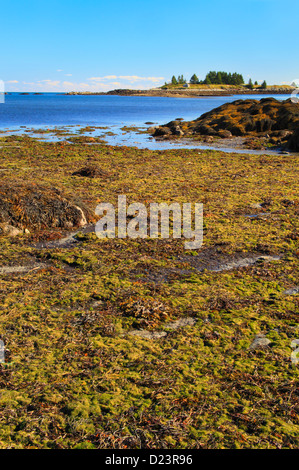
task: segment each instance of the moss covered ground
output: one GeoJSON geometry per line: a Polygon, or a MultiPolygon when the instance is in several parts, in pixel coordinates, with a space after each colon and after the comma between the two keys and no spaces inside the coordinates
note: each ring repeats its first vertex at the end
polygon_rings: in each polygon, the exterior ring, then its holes
{"type": "Polygon", "coordinates": [[[0,138],[0,181],[29,182],[59,189],[67,195],[79,197],[93,210],[99,202],[117,203],[118,194],[126,194],[128,202],[202,202],[204,206],[204,244],[199,251],[185,252],[184,239],[174,240],[127,239],[99,240],[93,232],[76,234],[76,243],[63,246],[47,245],[47,241],[65,236],[59,229],[33,231],[15,238],[0,236],[0,266],[28,266],[27,272],[0,274],[0,336],[6,347],[5,363],[0,364],[0,448],[110,448],[115,449],[278,448],[297,448],[299,423],[298,366],[291,362],[292,340],[299,339],[298,318],[298,295],[286,295],[284,291],[299,285],[298,272],[298,164],[295,155],[278,156],[230,154],[217,151],[179,150],[155,151],[76,142],[44,143],[28,138],[0,138]],[[281,256],[276,260],[264,258],[249,266],[223,271],[196,270],[190,259],[196,259],[199,253],[227,258],[247,253],[281,256]],[[98,177],[91,178],[72,175],[89,164],[100,169],[98,177]],[[257,334],[264,334],[272,343],[262,349],[248,349],[257,334]],[[164,336],[150,339],[129,334],[132,329],[168,333],[164,336]],[[167,323],[186,317],[195,319],[188,325],[173,330],[167,323]]]}

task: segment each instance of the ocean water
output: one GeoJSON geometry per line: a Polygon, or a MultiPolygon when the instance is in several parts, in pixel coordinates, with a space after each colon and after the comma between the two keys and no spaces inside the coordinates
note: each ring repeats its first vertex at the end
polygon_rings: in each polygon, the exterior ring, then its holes
{"type": "MultiPolygon", "coordinates": [[[[175,143],[157,142],[146,135],[131,133],[124,134],[120,128],[124,126],[145,126],[145,122],[152,122],[156,124],[162,124],[178,118],[189,120],[195,119],[204,113],[225,103],[234,101],[238,99],[260,99],[272,96],[280,100],[288,99],[290,95],[241,95],[229,96],[188,98],[134,97],[129,96],[69,95],[51,93],[37,94],[26,94],[12,93],[5,96],[5,102],[0,105],[0,130],[9,133],[24,133],[26,129],[40,129],[45,128],[50,129],[65,126],[75,126],[76,132],[82,127],[91,126],[108,126],[113,132],[114,136],[106,136],[106,142],[115,145],[132,145],[154,149],[160,148],[193,147],[180,142],[175,143]]],[[[46,135],[40,136],[34,135],[49,140],[55,140],[55,136],[46,135]]],[[[99,132],[91,135],[101,135],[99,132]]]]}
{"type": "MultiPolygon", "coordinates": [[[[5,103],[0,105],[0,129],[7,128],[16,128],[20,126],[28,126],[32,127],[41,126],[80,125],[141,125],[148,121],[161,124],[180,117],[186,120],[191,120],[212,109],[223,104],[237,99],[264,98],[272,95],[241,95],[226,97],[178,98],[110,96],[98,96],[68,95],[49,93],[38,95],[31,94],[25,95],[15,93],[5,96],[5,103]]],[[[289,98],[289,95],[277,95],[273,97],[281,100],[289,98]]]]}

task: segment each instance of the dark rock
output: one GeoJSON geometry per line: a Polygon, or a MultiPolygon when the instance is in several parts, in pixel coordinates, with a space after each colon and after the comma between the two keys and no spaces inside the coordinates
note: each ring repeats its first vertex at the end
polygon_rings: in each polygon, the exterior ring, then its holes
{"type": "Polygon", "coordinates": [[[281,143],[281,140],[277,137],[272,137],[269,139],[269,143],[274,144],[272,145],[277,145],[281,143]]]}
{"type": "MultiPolygon", "coordinates": [[[[299,106],[290,99],[284,101],[280,101],[273,98],[266,98],[261,100],[255,100],[251,99],[243,100],[238,100],[231,103],[227,103],[204,114],[197,119],[193,121],[181,123],[178,119],[167,124],[161,128],[168,127],[175,136],[176,127],[180,125],[185,136],[192,135],[214,136],[219,135],[224,131],[231,134],[222,134],[224,139],[230,136],[240,136],[264,138],[276,138],[283,140],[289,139],[289,148],[293,150],[299,150],[299,106]]],[[[260,143],[261,146],[265,145],[266,141],[260,143]]],[[[162,130],[162,135],[167,135],[162,130]]],[[[279,143],[279,141],[273,141],[273,143],[279,143]]]]}
{"type": "Polygon", "coordinates": [[[157,129],[156,127],[154,134],[152,134],[156,137],[165,136],[167,135],[170,136],[172,134],[171,130],[167,127],[158,127],[157,129]]]}
{"type": "Polygon", "coordinates": [[[290,150],[299,151],[299,127],[298,127],[293,134],[289,139],[288,143],[288,147],[290,150]]]}
{"type": "Polygon", "coordinates": [[[221,130],[218,132],[218,136],[225,139],[230,138],[232,138],[233,137],[231,132],[227,130],[221,130]]]}
{"type": "Polygon", "coordinates": [[[85,167],[84,167],[79,170],[72,173],[72,176],[77,176],[93,178],[102,177],[106,177],[108,176],[107,173],[100,169],[94,166],[87,166],[85,167]]]}
{"type": "Polygon", "coordinates": [[[185,133],[181,130],[180,126],[174,126],[176,127],[172,128],[172,134],[178,136],[183,136],[184,134],[185,133]]]}
{"type": "Polygon", "coordinates": [[[194,129],[194,133],[198,134],[214,136],[218,134],[217,133],[212,127],[205,124],[202,124],[194,129]]]}
{"type": "Polygon", "coordinates": [[[173,120],[175,121],[170,121],[170,122],[166,124],[166,127],[170,128],[170,129],[175,127],[179,125],[180,123],[180,121],[178,120],[173,120]]]}
{"type": "Polygon", "coordinates": [[[294,205],[295,205],[295,201],[294,200],[284,199],[280,202],[285,206],[288,207],[294,205]]]}
{"type": "Polygon", "coordinates": [[[156,130],[159,126],[151,126],[153,127],[149,127],[147,130],[150,134],[154,134],[156,130]]]}
{"type": "Polygon", "coordinates": [[[278,131],[273,131],[271,134],[272,137],[276,137],[280,139],[280,140],[284,140],[290,137],[293,133],[292,131],[286,130],[282,130],[278,131]]]}
{"type": "Polygon", "coordinates": [[[275,121],[271,119],[267,118],[265,118],[256,121],[256,132],[264,132],[271,131],[275,124],[275,121]]]}

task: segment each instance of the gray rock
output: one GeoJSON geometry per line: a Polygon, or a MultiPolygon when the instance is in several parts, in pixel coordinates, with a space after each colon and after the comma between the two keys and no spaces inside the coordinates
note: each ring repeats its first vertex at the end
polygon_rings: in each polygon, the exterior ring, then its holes
{"type": "Polygon", "coordinates": [[[129,331],[129,334],[133,336],[137,336],[146,339],[159,339],[163,337],[167,336],[167,333],[163,331],[149,331],[141,329],[142,330],[133,330],[129,331]]]}
{"type": "Polygon", "coordinates": [[[271,213],[260,213],[258,214],[253,214],[245,215],[245,217],[250,218],[259,219],[257,220],[262,220],[270,217],[271,215],[271,213]]]}
{"type": "Polygon", "coordinates": [[[6,235],[11,237],[15,237],[23,234],[23,230],[19,229],[18,228],[8,224],[1,224],[0,228],[0,232],[4,233],[6,235]]]}
{"type": "Polygon", "coordinates": [[[265,256],[260,256],[250,257],[225,263],[215,268],[209,269],[212,271],[218,272],[220,271],[231,270],[249,266],[254,264],[259,261],[276,261],[280,259],[280,257],[278,256],[273,256],[263,255],[265,256]]]}
{"type": "Polygon", "coordinates": [[[186,318],[182,318],[177,320],[173,322],[170,322],[165,325],[165,327],[174,330],[183,327],[189,326],[193,326],[196,322],[196,321],[197,320],[192,317],[188,317],[186,318]]]}
{"type": "Polygon", "coordinates": [[[249,347],[250,350],[253,350],[268,347],[271,342],[271,341],[262,334],[257,334],[253,341],[249,347]]]}
{"type": "Polygon", "coordinates": [[[283,292],[284,295],[294,295],[299,294],[299,286],[295,286],[295,287],[289,289],[283,292]]]}
{"type": "Polygon", "coordinates": [[[22,266],[8,266],[0,267],[0,275],[3,274],[9,274],[22,273],[26,273],[30,271],[38,270],[43,268],[47,266],[44,264],[38,264],[40,265],[22,266]]]}

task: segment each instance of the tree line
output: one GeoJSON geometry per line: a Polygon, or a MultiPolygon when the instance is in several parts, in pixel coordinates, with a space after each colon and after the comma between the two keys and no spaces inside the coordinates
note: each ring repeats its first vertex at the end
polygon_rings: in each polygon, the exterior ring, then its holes
{"type": "MultiPolygon", "coordinates": [[[[200,80],[196,74],[193,74],[189,82],[191,84],[204,84],[208,85],[215,84],[235,85],[237,86],[245,84],[244,80],[243,75],[235,72],[233,73],[229,73],[221,71],[210,71],[206,76],[204,80],[200,80]]],[[[182,85],[187,84],[187,81],[182,74],[177,77],[173,75],[171,81],[171,85],[182,85]]],[[[252,79],[250,79],[247,85],[248,89],[252,89],[259,84],[256,80],[253,85],[252,79]]],[[[265,80],[260,87],[266,89],[267,88],[267,84],[265,80]]],[[[167,83],[164,84],[167,85],[167,83]]]]}

